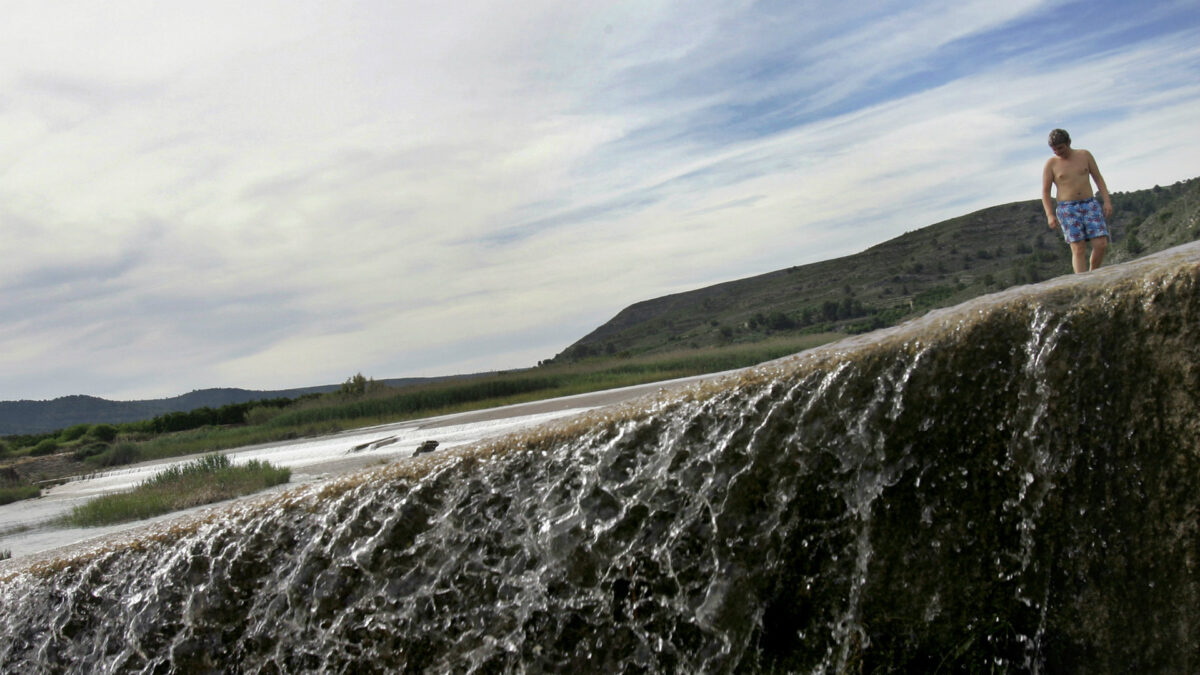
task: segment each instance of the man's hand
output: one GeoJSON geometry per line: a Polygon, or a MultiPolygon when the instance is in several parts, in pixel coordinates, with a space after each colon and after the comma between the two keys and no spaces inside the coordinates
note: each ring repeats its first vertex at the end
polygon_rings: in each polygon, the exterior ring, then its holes
{"type": "Polygon", "coordinates": [[[1110,200],[1104,200],[1102,207],[1103,213],[1106,219],[1111,219],[1113,211],[1113,207],[1110,200]]]}
{"type": "Polygon", "coordinates": [[[1048,227],[1051,229],[1055,229],[1059,228],[1059,222],[1056,215],[1052,215],[1048,217],[1048,227]]]}

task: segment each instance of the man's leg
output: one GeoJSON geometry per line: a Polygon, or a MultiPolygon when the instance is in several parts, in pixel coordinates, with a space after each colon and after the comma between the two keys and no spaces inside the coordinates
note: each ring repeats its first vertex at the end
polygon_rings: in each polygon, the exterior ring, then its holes
{"type": "Polygon", "coordinates": [[[1086,241],[1070,242],[1073,268],[1075,273],[1082,273],[1087,271],[1088,260],[1087,255],[1087,245],[1086,241]]]}
{"type": "MultiPolygon", "coordinates": [[[[1091,240],[1092,246],[1092,250],[1090,260],[1090,269],[1094,270],[1100,267],[1103,261],[1106,251],[1108,241],[1108,237],[1098,237],[1091,240]]],[[[1075,271],[1079,271],[1077,267],[1075,271]]]]}

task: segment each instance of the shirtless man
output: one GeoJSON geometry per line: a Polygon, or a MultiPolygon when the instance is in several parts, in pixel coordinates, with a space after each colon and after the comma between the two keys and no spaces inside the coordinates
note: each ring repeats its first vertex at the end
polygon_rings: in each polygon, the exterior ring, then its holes
{"type": "Polygon", "coordinates": [[[1049,144],[1055,156],[1046,161],[1043,173],[1042,202],[1050,229],[1061,227],[1065,239],[1071,247],[1073,270],[1078,274],[1101,266],[1109,242],[1105,218],[1112,218],[1112,204],[1106,185],[1090,152],[1082,149],[1072,149],[1069,134],[1060,128],[1050,132],[1049,144]],[[1103,203],[1102,207],[1093,195],[1092,180],[1094,180],[1103,203]],[[1057,207],[1051,196],[1051,185],[1057,188],[1057,207]],[[1092,241],[1090,262],[1087,255],[1087,241],[1092,241]]]}

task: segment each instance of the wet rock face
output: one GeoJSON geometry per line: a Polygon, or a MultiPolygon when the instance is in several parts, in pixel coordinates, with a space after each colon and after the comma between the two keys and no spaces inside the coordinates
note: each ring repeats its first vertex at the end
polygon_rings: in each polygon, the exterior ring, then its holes
{"type": "Polygon", "coordinates": [[[624,415],[599,416],[580,430],[516,439],[486,452],[456,449],[430,454],[420,471],[391,471],[345,492],[318,493],[273,507],[245,508],[186,533],[8,578],[0,589],[0,670],[118,672],[829,672],[1190,672],[1200,658],[1200,441],[1200,247],[1184,255],[1003,294],[873,337],[772,366],[748,377],[624,415]]]}

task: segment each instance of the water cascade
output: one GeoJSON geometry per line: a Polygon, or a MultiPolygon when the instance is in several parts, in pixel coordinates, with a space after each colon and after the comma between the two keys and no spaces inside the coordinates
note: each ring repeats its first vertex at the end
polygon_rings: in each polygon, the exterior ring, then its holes
{"type": "Polygon", "coordinates": [[[328,484],[236,504],[218,513],[184,519],[134,539],[38,562],[7,561],[0,570],[0,669],[5,672],[286,673],[497,672],[656,673],[795,672],[1200,672],[1200,243],[1117,267],[1005,291],[878,333],[861,336],[730,377],[481,445],[431,453],[328,484]]]}

